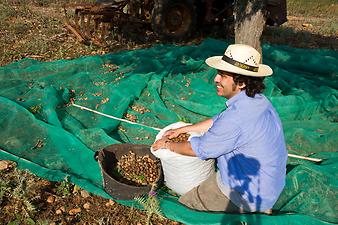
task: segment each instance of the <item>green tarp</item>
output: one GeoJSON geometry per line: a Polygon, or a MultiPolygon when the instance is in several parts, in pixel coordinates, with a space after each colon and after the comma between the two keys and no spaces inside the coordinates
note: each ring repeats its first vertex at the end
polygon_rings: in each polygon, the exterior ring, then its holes
{"type": "MultiPolygon", "coordinates": [[[[109,197],[102,189],[102,179],[99,167],[93,156],[95,152],[110,144],[126,142],[140,144],[152,144],[157,132],[151,129],[122,122],[83,110],[70,105],[70,100],[75,100],[75,103],[119,118],[127,118],[146,125],[160,128],[178,121],[197,122],[214,115],[225,108],[225,100],[215,94],[213,79],[216,71],[205,65],[204,61],[208,56],[221,55],[228,44],[218,40],[208,39],[197,46],[158,45],[150,48],[104,55],[83,57],[72,60],[61,60],[50,62],[42,62],[30,59],[25,59],[0,68],[0,159],[16,160],[21,168],[25,168],[42,177],[52,180],[62,180],[68,177],[70,181],[95,194],[109,197]]],[[[159,195],[162,213],[167,217],[188,224],[281,224],[338,224],[337,203],[337,177],[338,154],[337,121],[338,53],[334,51],[297,49],[284,46],[263,45],[263,62],[273,67],[274,75],[265,80],[266,87],[265,94],[271,101],[279,113],[283,123],[289,153],[315,157],[325,159],[321,164],[289,158],[287,169],[287,185],[273,209],[277,212],[272,216],[257,214],[246,214],[242,215],[218,213],[204,213],[190,210],[179,204],[176,197],[162,191],[159,195]]],[[[119,201],[123,204],[132,205],[135,201],[119,201]]]]}

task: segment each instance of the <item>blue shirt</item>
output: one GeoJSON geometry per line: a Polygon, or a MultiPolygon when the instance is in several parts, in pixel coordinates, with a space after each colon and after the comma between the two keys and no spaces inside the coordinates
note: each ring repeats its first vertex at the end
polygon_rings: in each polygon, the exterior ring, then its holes
{"type": "Polygon", "coordinates": [[[284,138],[283,129],[278,115],[269,101],[266,97],[260,94],[256,94],[253,98],[247,96],[245,91],[241,91],[226,102],[228,109],[213,117],[213,124],[209,130],[201,137],[193,137],[190,141],[193,150],[199,158],[203,159],[216,158],[222,185],[230,190],[228,193],[222,192],[235,204],[246,211],[252,212],[257,211],[264,211],[271,208],[277,200],[285,184],[287,153],[284,138]]]}

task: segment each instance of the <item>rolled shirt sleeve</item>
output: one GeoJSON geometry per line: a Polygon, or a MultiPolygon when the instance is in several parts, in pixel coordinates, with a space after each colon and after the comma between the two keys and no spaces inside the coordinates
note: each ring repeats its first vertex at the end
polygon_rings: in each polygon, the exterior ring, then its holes
{"type": "Polygon", "coordinates": [[[228,153],[232,151],[236,148],[236,144],[240,133],[240,128],[238,124],[232,121],[231,117],[227,119],[226,113],[224,112],[212,118],[213,120],[213,124],[209,130],[202,136],[198,137],[192,137],[190,140],[191,146],[197,157],[203,160],[210,158],[216,158],[224,154],[228,153]]]}

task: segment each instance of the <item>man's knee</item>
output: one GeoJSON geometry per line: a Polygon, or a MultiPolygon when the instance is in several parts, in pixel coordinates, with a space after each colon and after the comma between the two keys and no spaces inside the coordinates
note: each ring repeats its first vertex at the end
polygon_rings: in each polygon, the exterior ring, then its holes
{"type": "Polygon", "coordinates": [[[185,194],[180,197],[179,200],[180,203],[192,209],[203,211],[207,211],[207,210],[201,201],[198,195],[198,187],[196,187],[194,188],[185,194]]]}

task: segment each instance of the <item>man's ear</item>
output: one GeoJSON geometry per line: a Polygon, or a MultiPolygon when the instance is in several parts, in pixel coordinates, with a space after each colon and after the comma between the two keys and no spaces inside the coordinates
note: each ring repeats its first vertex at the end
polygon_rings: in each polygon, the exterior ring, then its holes
{"type": "Polygon", "coordinates": [[[239,84],[238,83],[238,87],[241,89],[245,88],[246,86],[247,85],[243,82],[239,84]]]}

